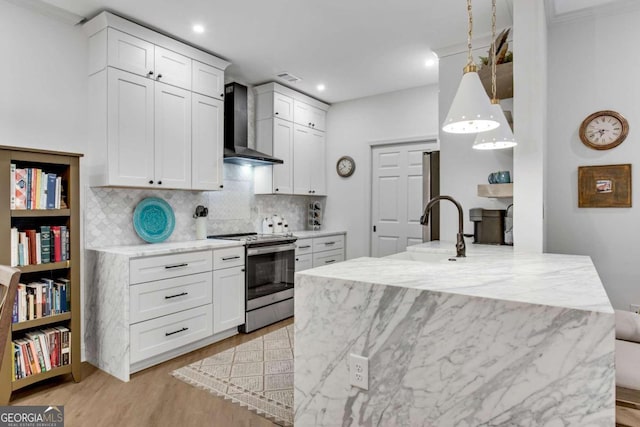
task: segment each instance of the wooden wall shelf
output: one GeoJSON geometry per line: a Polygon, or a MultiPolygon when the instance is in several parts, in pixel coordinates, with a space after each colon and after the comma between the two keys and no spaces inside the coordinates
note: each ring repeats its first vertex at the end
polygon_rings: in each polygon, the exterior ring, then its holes
{"type": "Polygon", "coordinates": [[[499,198],[513,198],[513,183],[509,183],[507,184],[479,184],[477,188],[477,193],[478,197],[499,198]]]}

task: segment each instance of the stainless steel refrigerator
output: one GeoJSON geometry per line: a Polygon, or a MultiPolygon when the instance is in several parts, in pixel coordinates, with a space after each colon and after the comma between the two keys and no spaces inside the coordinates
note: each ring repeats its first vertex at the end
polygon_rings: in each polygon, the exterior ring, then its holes
{"type": "MultiPolygon", "coordinates": [[[[422,172],[423,182],[423,209],[431,198],[440,195],[439,156],[439,151],[423,152],[422,172]]],[[[423,226],[423,242],[434,240],[440,240],[440,203],[437,203],[432,209],[429,218],[429,222],[427,226],[423,226]]]]}

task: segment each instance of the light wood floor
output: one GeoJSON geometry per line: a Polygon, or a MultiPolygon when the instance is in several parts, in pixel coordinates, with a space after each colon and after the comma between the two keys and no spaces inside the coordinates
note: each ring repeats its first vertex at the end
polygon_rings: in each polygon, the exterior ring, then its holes
{"type": "Polygon", "coordinates": [[[175,426],[188,427],[192,426],[233,427],[272,427],[277,425],[256,414],[177,379],[170,375],[173,370],[225,350],[286,325],[293,323],[293,319],[288,319],[250,334],[240,334],[132,375],[127,384],[83,362],[83,380],[79,383],[59,379],[41,383],[33,387],[15,392],[12,396],[11,405],[64,405],[66,427],[110,427],[117,426],[154,427],[175,426]]]}
{"type": "MultiPolygon", "coordinates": [[[[116,425],[123,427],[206,426],[219,427],[272,427],[277,426],[266,419],[216,396],[174,378],[170,373],[176,369],[237,345],[294,322],[291,318],[250,334],[241,334],[137,373],[132,376],[130,382],[125,383],[83,362],[83,381],[75,384],[72,380],[53,379],[14,393],[10,405],[65,405],[65,427],[111,427],[116,425]]],[[[616,426],[640,427],[640,409],[618,405],[616,409],[616,426]]]]}

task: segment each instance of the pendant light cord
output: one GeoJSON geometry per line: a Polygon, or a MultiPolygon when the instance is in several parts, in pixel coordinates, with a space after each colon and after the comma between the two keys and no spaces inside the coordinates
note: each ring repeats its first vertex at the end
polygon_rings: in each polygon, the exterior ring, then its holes
{"type": "Polygon", "coordinates": [[[492,84],[492,100],[496,100],[496,93],[497,89],[496,80],[496,67],[497,63],[496,40],[496,0],[492,0],[492,37],[491,56],[492,64],[491,62],[492,84]]]}
{"type": "Polygon", "coordinates": [[[472,32],[473,26],[472,9],[472,5],[471,0],[467,0],[468,22],[468,41],[467,39],[468,45],[468,61],[467,65],[470,66],[474,64],[472,56],[472,32]]]}

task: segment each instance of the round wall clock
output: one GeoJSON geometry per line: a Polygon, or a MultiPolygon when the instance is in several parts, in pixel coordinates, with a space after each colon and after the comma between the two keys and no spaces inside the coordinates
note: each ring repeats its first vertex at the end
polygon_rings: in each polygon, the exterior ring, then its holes
{"type": "Polygon", "coordinates": [[[356,166],[354,159],[348,156],[344,156],[337,160],[336,168],[338,175],[342,177],[348,177],[352,175],[355,171],[356,166]]]}
{"type": "Polygon", "coordinates": [[[585,118],[581,125],[579,132],[580,138],[584,144],[591,148],[599,150],[604,150],[614,148],[623,142],[628,134],[629,128],[627,120],[620,114],[614,111],[608,110],[602,110],[594,113],[585,118]]]}

